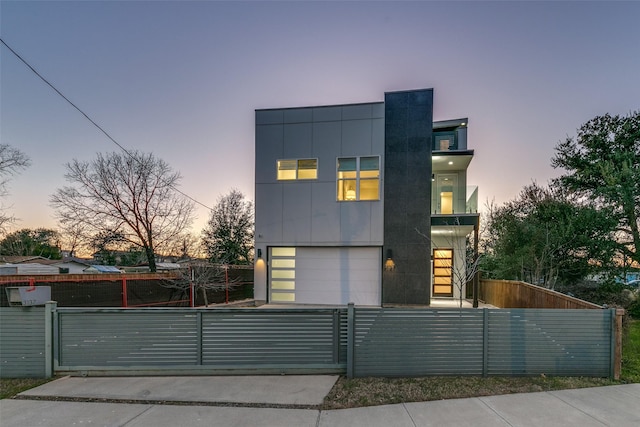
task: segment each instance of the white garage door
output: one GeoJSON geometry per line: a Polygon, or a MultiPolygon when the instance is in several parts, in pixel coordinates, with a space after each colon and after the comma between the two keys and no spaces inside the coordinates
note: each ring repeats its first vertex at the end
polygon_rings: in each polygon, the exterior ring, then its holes
{"type": "Polygon", "coordinates": [[[270,301],[275,303],[282,302],[309,304],[334,304],[342,305],[352,302],[357,305],[370,305],[379,306],[381,302],[381,251],[380,247],[322,248],[297,247],[299,248],[270,248],[270,301]]]}

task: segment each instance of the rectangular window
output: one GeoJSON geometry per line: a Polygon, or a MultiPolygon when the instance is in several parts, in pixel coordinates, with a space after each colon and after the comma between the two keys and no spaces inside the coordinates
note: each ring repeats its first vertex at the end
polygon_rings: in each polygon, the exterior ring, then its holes
{"type": "Polygon", "coordinates": [[[270,283],[269,300],[272,302],[295,302],[295,294],[296,258],[295,260],[296,251],[296,247],[274,247],[270,249],[270,283]]]}
{"type": "Polygon", "coordinates": [[[456,135],[454,131],[433,131],[433,139],[434,143],[432,147],[434,151],[443,151],[456,150],[457,146],[456,135]]]}
{"type": "Polygon", "coordinates": [[[298,180],[317,179],[317,159],[289,159],[285,160],[277,160],[277,180],[298,180]]]}
{"type": "Polygon", "coordinates": [[[342,201],[375,200],[380,200],[380,160],[379,156],[373,156],[369,157],[360,157],[338,158],[337,173],[337,200],[342,201]]]}

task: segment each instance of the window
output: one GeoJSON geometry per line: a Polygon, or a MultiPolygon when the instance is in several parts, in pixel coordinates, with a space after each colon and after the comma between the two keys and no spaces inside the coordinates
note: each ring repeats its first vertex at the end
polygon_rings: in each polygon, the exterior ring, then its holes
{"type": "Polygon", "coordinates": [[[295,268],[296,258],[295,260],[296,248],[292,247],[274,247],[270,249],[270,302],[295,302],[295,292],[296,288],[295,283],[296,272],[295,268]]]}
{"type": "Polygon", "coordinates": [[[444,151],[453,150],[457,149],[457,144],[455,136],[455,132],[448,132],[434,132],[433,137],[434,142],[433,149],[435,151],[444,151]]]}
{"type": "Polygon", "coordinates": [[[277,180],[296,180],[317,179],[317,159],[293,159],[289,160],[277,160],[277,180]]]}
{"type": "Polygon", "coordinates": [[[338,158],[337,175],[337,200],[342,201],[375,200],[379,200],[380,172],[379,164],[381,159],[377,156],[372,157],[360,157],[338,158]]]}

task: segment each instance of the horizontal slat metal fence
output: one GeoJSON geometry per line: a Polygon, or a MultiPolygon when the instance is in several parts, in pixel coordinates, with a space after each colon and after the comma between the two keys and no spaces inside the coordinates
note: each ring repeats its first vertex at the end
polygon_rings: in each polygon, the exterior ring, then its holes
{"type": "Polygon", "coordinates": [[[544,374],[571,376],[591,376],[602,377],[610,375],[612,351],[611,341],[612,327],[611,310],[510,309],[512,310],[489,310],[488,323],[488,358],[487,375],[506,375],[510,376],[544,374]]]}
{"type": "Polygon", "coordinates": [[[282,372],[301,369],[340,372],[345,370],[346,352],[343,335],[346,328],[346,309],[303,310],[247,309],[178,309],[168,308],[146,309],[90,309],[58,308],[57,313],[57,330],[56,371],[137,371],[142,373],[146,371],[182,372],[267,370],[282,372]]]}
{"type": "Polygon", "coordinates": [[[24,308],[20,307],[1,307],[0,312],[0,378],[10,378],[45,377],[46,371],[45,336],[46,329],[45,324],[45,309],[41,307],[24,308]]]}
{"type": "Polygon", "coordinates": [[[483,312],[479,310],[439,309],[384,309],[357,309],[355,315],[354,376],[418,376],[441,375],[482,375],[483,363],[483,312]]]}
{"type": "Polygon", "coordinates": [[[58,308],[54,315],[55,367],[57,372],[118,373],[140,374],[159,373],[312,373],[325,372],[346,373],[351,376],[499,375],[561,375],[612,376],[614,350],[613,335],[615,310],[485,309],[338,308],[334,309],[196,309],[174,308],[139,309],[92,309],[58,308]]]}
{"type": "Polygon", "coordinates": [[[203,313],[202,346],[202,362],[206,365],[224,367],[281,366],[298,367],[311,366],[324,367],[337,366],[341,363],[339,359],[339,314],[328,311],[290,312],[273,313],[269,310],[254,310],[250,311],[211,312],[203,313]]]}
{"type": "Polygon", "coordinates": [[[59,336],[58,365],[83,369],[88,366],[104,367],[132,367],[143,366],[156,367],[165,366],[196,365],[198,358],[198,339],[197,316],[194,312],[178,310],[158,310],[148,309],[143,311],[98,309],[89,310],[68,308],[58,310],[58,330],[59,336]]]}

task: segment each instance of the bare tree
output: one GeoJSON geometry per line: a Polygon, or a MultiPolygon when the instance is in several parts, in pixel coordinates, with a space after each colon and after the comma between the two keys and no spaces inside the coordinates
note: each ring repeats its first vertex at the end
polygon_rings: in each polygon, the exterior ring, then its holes
{"type": "Polygon", "coordinates": [[[251,260],[251,254],[253,250],[254,227],[253,210],[253,204],[249,201],[245,201],[244,196],[240,191],[233,189],[226,195],[220,197],[212,212],[206,227],[202,232],[203,236],[203,244],[210,260],[215,263],[232,264],[249,264],[251,260]]]}
{"type": "Polygon", "coordinates": [[[203,250],[200,240],[198,236],[188,232],[186,232],[176,237],[170,245],[165,248],[165,254],[173,256],[181,260],[187,260],[195,258],[202,258],[206,257],[203,250]]]}
{"type": "Polygon", "coordinates": [[[91,237],[88,233],[87,226],[82,223],[74,223],[69,222],[60,225],[59,232],[61,239],[61,249],[68,252],[70,257],[75,257],[81,252],[86,252],[91,245],[91,237]]]}
{"type": "MultiPolygon", "coordinates": [[[[4,198],[8,193],[8,182],[11,178],[30,165],[30,160],[26,154],[15,148],[14,148],[7,144],[0,144],[0,198],[4,198]]],[[[7,230],[8,225],[15,221],[14,217],[6,213],[6,207],[0,205],[0,235],[5,234],[7,230]]]]}
{"type": "Polygon", "coordinates": [[[161,283],[163,287],[174,289],[180,292],[183,300],[190,290],[193,285],[194,297],[198,292],[202,293],[205,307],[209,305],[208,295],[208,291],[217,292],[215,291],[232,290],[241,285],[240,278],[236,277],[229,277],[229,265],[214,264],[204,263],[191,264],[188,269],[182,269],[178,270],[178,277],[171,279],[163,279],[161,283]]]}
{"type": "Polygon", "coordinates": [[[121,236],[122,241],[141,248],[145,252],[151,272],[156,272],[155,253],[190,227],[193,219],[193,203],[175,189],[181,177],[179,173],[172,171],[169,165],[152,154],[134,151],[126,154],[117,153],[99,154],[95,160],[88,162],[74,160],[67,164],[66,178],[72,185],[58,189],[51,199],[51,205],[55,208],[62,227],[67,227],[72,225],[84,227],[90,235],[108,234],[121,236]]]}

